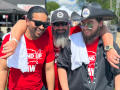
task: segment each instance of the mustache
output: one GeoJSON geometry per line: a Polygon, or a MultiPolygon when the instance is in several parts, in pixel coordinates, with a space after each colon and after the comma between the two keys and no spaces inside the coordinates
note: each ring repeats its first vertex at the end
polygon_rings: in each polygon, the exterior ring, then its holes
{"type": "Polygon", "coordinates": [[[57,29],[56,32],[59,31],[66,31],[66,29],[57,29]]]}

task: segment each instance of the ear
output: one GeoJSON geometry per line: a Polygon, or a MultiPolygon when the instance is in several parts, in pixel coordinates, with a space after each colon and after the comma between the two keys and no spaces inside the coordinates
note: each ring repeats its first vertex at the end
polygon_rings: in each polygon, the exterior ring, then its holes
{"type": "Polygon", "coordinates": [[[99,25],[102,26],[103,26],[103,21],[104,20],[100,21],[99,25]]]}
{"type": "Polygon", "coordinates": [[[26,24],[29,25],[30,20],[27,18],[26,20],[26,24]]]}

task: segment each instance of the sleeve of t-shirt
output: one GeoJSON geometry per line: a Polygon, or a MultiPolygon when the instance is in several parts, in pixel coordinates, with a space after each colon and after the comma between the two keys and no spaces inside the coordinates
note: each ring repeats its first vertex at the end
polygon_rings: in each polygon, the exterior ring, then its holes
{"type": "Polygon", "coordinates": [[[70,35],[74,34],[75,33],[81,32],[81,28],[78,24],[77,26],[71,27],[70,30],[70,35]]]}
{"type": "Polygon", "coordinates": [[[50,41],[46,49],[46,63],[48,63],[54,60],[55,59],[55,55],[53,45],[52,41],[50,39],[50,41]]]}
{"type": "Polygon", "coordinates": [[[70,67],[71,59],[71,52],[69,47],[69,43],[64,49],[61,49],[58,59],[57,64],[57,66],[62,68],[66,70],[70,67]]]}
{"type": "Polygon", "coordinates": [[[10,34],[9,34],[7,35],[6,35],[4,39],[0,48],[0,57],[6,55],[2,53],[3,47],[4,44],[8,41],[9,41],[10,34]]]}

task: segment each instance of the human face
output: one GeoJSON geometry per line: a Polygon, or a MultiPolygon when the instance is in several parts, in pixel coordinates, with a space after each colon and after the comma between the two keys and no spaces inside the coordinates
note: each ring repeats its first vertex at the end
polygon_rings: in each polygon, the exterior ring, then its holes
{"type": "Polygon", "coordinates": [[[63,33],[68,29],[69,23],[67,22],[54,22],[56,23],[52,23],[52,26],[57,33],[63,33]]]}
{"type": "Polygon", "coordinates": [[[52,33],[54,38],[53,41],[54,39],[54,44],[56,47],[60,47],[60,45],[63,49],[67,44],[67,42],[69,34],[70,26],[69,28],[69,23],[63,22],[57,22],[53,24],[51,24],[52,26],[52,33]]]}
{"type": "Polygon", "coordinates": [[[102,21],[98,23],[96,20],[97,19],[88,19],[84,20],[80,23],[84,25],[85,25],[82,29],[82,33],[85,43],[89,44],[93,42],[98,36],[99,38],[100,31],[100,27],[101,27],[103,22],[102,21]],[[88,26],[87,27],[87,25],[88,25],[88,26]],[[88,29],[88,27],[89,27],[89,28],[88,29]],[[90,27],[91,27],[91,28],[90,29],[90,27]]]}
{"type": "Polygon", "coordinates": [[[28,29],[27,27],[26,35],[27,35],[29,39],[34,40],[39,38],[45,31],[47,27],[46,28],[45,24],[47,21],[47,15],[44,13],[34,13],[33,16],[32,20],[27,19],[27,23],[28,29]]]}

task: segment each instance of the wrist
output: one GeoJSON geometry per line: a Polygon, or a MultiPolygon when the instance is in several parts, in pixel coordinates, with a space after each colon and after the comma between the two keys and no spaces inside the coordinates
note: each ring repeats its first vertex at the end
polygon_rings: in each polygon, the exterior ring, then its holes
{"type": "Polygon", "coordinates": [[[13,40],[17,42],[17,44],[19,44],[18,40],[14,38],[10,39],[13,40]]]}
{"type": "Polygon", "coordinates": [[[115,48],[111,45],[106,45],[104,48],[104,49],[106,52],[112,49],[113,49],[115,48]]]}

